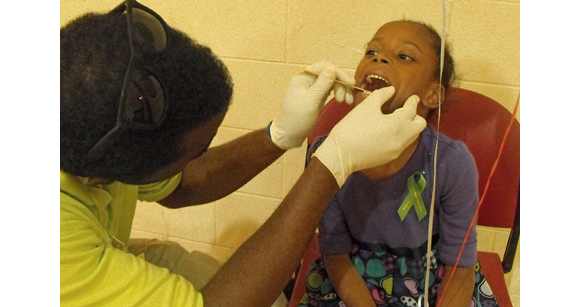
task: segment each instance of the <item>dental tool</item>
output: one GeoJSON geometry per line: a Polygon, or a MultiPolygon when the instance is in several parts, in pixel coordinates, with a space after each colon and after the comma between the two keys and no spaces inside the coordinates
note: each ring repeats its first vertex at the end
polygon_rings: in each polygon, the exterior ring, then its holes
{"type": "MultiPolygon", "coordinates": [[[[354,86],[349,85],[342,81],[337,79],[335,79],[334,82],[344,85],[348,87],[351,87],[355,89],[363,92],[364,93],[371,94],[371,91],[366,90],[360,87],[354,86]]],[[[319,75],[315,73],[310,71],[305,70],[305,72],[314,76],[318,76],[319,75]]]]}

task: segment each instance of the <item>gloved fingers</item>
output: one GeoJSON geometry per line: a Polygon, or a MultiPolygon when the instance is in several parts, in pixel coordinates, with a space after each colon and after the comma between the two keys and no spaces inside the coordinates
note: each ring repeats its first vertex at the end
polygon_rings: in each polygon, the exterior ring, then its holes
{"type": "Polygon", "coordinates": [[[347,86],[339,83],[335,83],[333,88],[336,101],[340,103],[345,102],[350,105],[354,102],[354,99],[352,91],[352,87],[347,86]]]}
{"type": "Polygon", "coordinates": [[[346,95],[346,86],[336,83],[335,82],[333,87],[334,89],[334,94],[336,101],[340,103],[341,102],[345,101],[346,95]]]}
{"type": "Polygon", "coordinates": [[[354,86],[355,82],[354,78],[349,76],[349,74],[343,70],[337,67],[333,64],[329,62],[325,61],[321,61],[316,63],[312,64],[305,69],[305,71],[311,74],[320,75],[325,69],[329,67],[333,67],[336,73],[335,78],[345,83],[350,86],[354,86]]]}
{"type": "Polygon", "coordinates": [[[340,93],[341,99],[339,102],[345,101],[348,104],[352,104],[354,101],[353,95],[352,93],[355,82],[354,78],[350,77],[345,71],[339,68],[336,68],[336,79],[346,83],[345,85],[339,83],[335,83],[335,96],[337,96],[337,86],[344,92],[344,99],[342,92],[340,93]]]}
{"type": "Polygon", "coordinates": [[[313,94],[315,98],[320,99],[324,98],[328,96],[336,78],[336,68],[332,65],[325,68],[318,76],[318,77],[314,83],[309,89],[313,94]]]}
{"type": "MultiPolygon", "coordinates": [[[[305,91],[311,88],[319,78],[319,76],[326,68],[335,66],[329,62],[324,61],[320,61],[309,66],[304,71],[308,73],[300,73],[292,78],[290,81],[289,90],[291,90],[294,94],[305,91]]],[[[334,78],[334,71],[333,74],[330,78],[334,78]]]]}
{"type": "Polygon", "coordinates": [[[337,67],[336,70],[336,78],[341,81],[345,83],[350,87],[354,86],[355,82],[354,78],[349,76],[350,75],[343,70],[337,67]]]}
{"type": "Polygon", "coordinates": [[[410,127],[414,130],[420,132],[424,130],[426,128],[427,124],[426,120],[422,117],[418,115],[411,121],[410,127]]]}
{"type": "Polygon", "coordinates": [[[333,67],[335,66],[331,63],[326,61],[321,61],[310,65],[307,67],[306,67],[305,71],[311,74],[318,75],[320,75],[326,68],[331,66],[333,67]]]}
{"type": "Polygon", "coordinates": [[[364,100],[356,107],[359,108],[363,105],[369,105],[369,108],[376,108],[380,109],[385,102],[392,97],[395,92],[395,88],[392,86],[382,88],[374,91],[364,100]]]}
{"type": "Polygon", "coordinates": [[[353,93],[351,88],[347,88],[345,95],[345,102],[350,105],[352,105],[354,101],[353,93]]]}
{"type": "Polygon", "coordinates": [[[292,97],[296,97],[301,95],[305,92],[314,84],[316,80],[316,76],[308,74],[298,74],[291,79],[287,88],[287,94],[292,97]]]}
{"type": "Polygon", "coordinates": [[[325,82],[315,86],[325,89],[326,82],[330,82],[330,78],[332,78],[334,92],[337,102],[341,102],[345,101],[347,104],[352,104],[354,100],[352,92],[355,81],[354,78],[350,77],[348,73],[329,62],[325,61],[320,61],[309,66],[304,70],[310,74],[319,76],[318,79],[321,79],[321,77],[327,78],[325,82]],[[330,71],[331,66],[333,70],[333,74],[324,76],[324,70],[330,71]],[[339,80],[347,84],[334,83],[334,80],[339,80]]]}
{"type": "Polygon", "coordinates": [[[398,114],[398,116],[400,116],[405,119],[412,120],[417,116],[417,106],[420,101],[420,99],[417,95],[413,95],[407,99],[402,107],[394,111],[393,114],[398,114]]]}

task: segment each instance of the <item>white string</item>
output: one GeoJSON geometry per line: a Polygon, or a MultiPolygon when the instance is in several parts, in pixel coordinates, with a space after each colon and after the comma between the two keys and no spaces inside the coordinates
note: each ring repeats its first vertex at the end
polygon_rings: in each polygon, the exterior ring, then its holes
{"type": "MultiPolygon", "coordinates": [[[[438,114],[437,119],[436,142],[433,158],[434,159],[433,180],[433,186],[429,216],[429,222],[427,242],[426,265],[425,288],[424,297],[425,307],[429,307],[428,297],[430,278],[430,273],[432,250],[432,239],[434,216],[434,208],[436,187],[437,169],[437,159],[439,139],[439,129],[441,110],[442,95],[438,94],[438,114]]],[[[442,86],[442,79],[445,51],[446,29],[446,0],[442,0],[442,30],[441,39],[440,56],[439,91],[442,86]]]]}

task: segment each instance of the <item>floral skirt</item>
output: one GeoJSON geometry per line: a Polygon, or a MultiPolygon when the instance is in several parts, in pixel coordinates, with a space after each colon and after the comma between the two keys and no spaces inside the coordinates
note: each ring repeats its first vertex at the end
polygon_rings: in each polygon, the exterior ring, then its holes
{"type": "MultiPolygon", "coordinates": [[[[351,253],[351,260],[365,281],[371,295],[377,307],[395,307],[426,306],[424,299],[427,261],[424,253],[417,249],[391,249],[383,245],[356,242],[351,253]]],[[[326,271],[324,263],[321,256],[311,265],[306,284],[306,292],[300,303],[300,307],[312,306],[319,307],[345,307],[333,286],[331,281],[326,271]]],[[[475,265],[475,282],[471,305],[473,307],[497,307],[498,305],[492,292],[486,280],[480,271],[479,262],[475,265]]],[[[429,260],[431,264],[429,282],[428,302],[430,306],[436,306],[436,302],[445,270],[443,264],[437,260],[437,251],[433,250],[432,255],[429,260]]]]}

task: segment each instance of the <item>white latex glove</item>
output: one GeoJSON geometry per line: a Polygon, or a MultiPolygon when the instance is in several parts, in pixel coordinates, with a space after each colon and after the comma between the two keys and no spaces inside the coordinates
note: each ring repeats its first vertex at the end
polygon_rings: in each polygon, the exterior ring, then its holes
{"type": "Polygon", "coordinates": [[[387,88],[376,90],[341,120],[332,130],[326,139],[314,154],[332,173],[341,187],[351,173],[387,163],[398,157],[402,151],[412,143],[426,127],[426,121],[420,116],[415,115],[419,98],[414,95],[407,99],[403,107],[396,110],[391,114],[386,115],[382,113],[381,106],[394,94],[395,90],[392,86],[387,88]]]}
{"type": "Polygon", "coordinates": [[[345,72],[328,62],[318,62],[306,68],[305,71],[292,78],[288,87],[285,99],[278,115],[271,124],[270,129],[270,135],[273,142],[279,147],[283,149],[288,149],[301,146],[304,141],[311,131],[331,90],[334,89],[336,100],[340,102],[345,101],[348,103],[353,103],[352,88],[341,84],[335,83],[334,80],[338,79],[350,85],[354,85],[354,79],[348,76],[345,72]]]}

